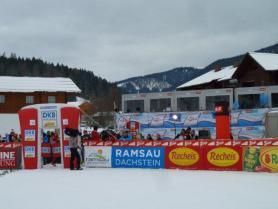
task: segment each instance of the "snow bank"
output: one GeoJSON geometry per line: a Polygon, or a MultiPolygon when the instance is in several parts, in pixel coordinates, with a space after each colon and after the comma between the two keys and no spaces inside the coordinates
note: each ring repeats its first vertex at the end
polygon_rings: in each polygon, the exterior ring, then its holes
{"type": "Polygon", "coordinates": [[[183,208],[194,209],[245,209],[249,208],[256,209],[277,209],[278,203],[278,174],[260,173],[226,172],[192,171],[132,169],[88,169],[81,171],[75,171],[65,170],[58,168],[49,168],[47,169],[15,172],[0,178],[0,186],[1,208],[6,209],[75,209],[111,209],[115,208],[126,209],[140,209],[144,208],[167,209],[173,208],[176,209],[183,208]],[[27,199],[33,196],[33,202],[27,199]]]}

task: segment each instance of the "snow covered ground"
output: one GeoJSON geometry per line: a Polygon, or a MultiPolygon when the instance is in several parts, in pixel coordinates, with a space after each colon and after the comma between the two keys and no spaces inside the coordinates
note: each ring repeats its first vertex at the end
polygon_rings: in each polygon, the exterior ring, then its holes
{"type": "Polygon", "coordinates": [[[50,167],[44,169],[28,171],[24,170],[16,172],[0,177],[0,208],[5,209],[115,209],[186,209],[278,209],[278,174],[262,173],[197,171],[132,169],[86,169],[82,171],[73,171],[50,167]]]}

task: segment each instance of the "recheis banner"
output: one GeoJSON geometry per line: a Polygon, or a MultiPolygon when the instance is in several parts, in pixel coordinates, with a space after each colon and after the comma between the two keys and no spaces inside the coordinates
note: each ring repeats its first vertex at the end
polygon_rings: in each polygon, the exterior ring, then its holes
{"type": "Polygon", "coordinates": [[[205,146],[203,150],[203,156],[206,170],[217,170],[242,171],[242,148],[238,146],[233,147],[231,146],[211,146],[213,147],[205,146]]]}
{"type": "Polygon", "coordinates": [[[173,147],[165,147],[165,168],[175,169],[176,168],[180,169],[195,170],[199,170],[203,169],[203,167],[202,150],[198,147],[181,147],[175,146],[173,147]]]}
{"type": "Polygon", "coordinates": [[[164,147],[112,147],[112,167],[117,168],[164,168],[164,147]]]}
{"type": "Polygon", "coordinates": [[[87,146],[85,148],[85,167],[111,167],[111,150],[112,148],[108,146],[95,146],[91,147],[87,146]]]}
{"type": "Polygon", "coordinates": [[[278,172],[278,146],[265,146],[267,147],[261,146],[245,146],[247,147],[243,147],[243,171],[262,172],[278,172]]]}

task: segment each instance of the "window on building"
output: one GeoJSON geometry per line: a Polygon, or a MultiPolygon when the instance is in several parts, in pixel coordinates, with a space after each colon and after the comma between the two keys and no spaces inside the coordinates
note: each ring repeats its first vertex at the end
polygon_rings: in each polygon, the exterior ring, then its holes
{"type": "Polygon", "coordinates": [[[171,111],[171,99],[169,98],[165,98],[163,99],[151,99],[150,102],[150,108],[151,112],[160,112],[171,111]]]}
{"type": "Polygon", "coordinates": [[[259,108],[260,106],[260,94],[246,94],[244,95],[240,95],[238,96],[239,108],[242,109],[246,109],[259,108]]]}
{"type": "Polygon", "coordinates": [[[278,107],[278,93],[272,93],[271,96],[272,107],[278,107]]]}
{"type": "Polygon", "coordinates": [[[124,112],[143,112],[144,110],[144,100],[127,100],[126,102],[125,100],[125,105],[124,112]]]}
{"type": "Polygon", "coordinates": [[[215,106],[215,103],[220,102],[229,102],[230,105],[230,96],[228,95],[220,95],[218,96],[206,96],[206,110],[214,110],[215,106]]]}
{"type": "Polygon", "coordinates": [[[199,109],[199,97],[186,97],[182,98],[178,98],[177,101],[177,110],[180,111],[198,111],[199,109]]]}
{"type": "Polygon", "coordinates": [[[5,102],[5,95],[0,95],[0,104],[6,103],[5,102]]]}
{"type": "Polygon", "coordinates": [[[67,102],[76,102],[77,100],[76,96],[68,96],[67,98],[67,102]]]}
{"type": "Polygon", "coordinates": [[[34,102],[34,96],[26,96],[26,104],[33,104],[34,102]]]}
{"type": "Polygon", "coordinates": [[[54,96],[48,96],[48,103],[56,103],[56,97],[54,96]]]}

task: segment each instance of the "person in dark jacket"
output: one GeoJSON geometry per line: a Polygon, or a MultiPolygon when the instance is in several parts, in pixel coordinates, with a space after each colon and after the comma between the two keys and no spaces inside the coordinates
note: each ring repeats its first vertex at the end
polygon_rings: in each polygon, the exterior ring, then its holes
{"type": "Polygon", "coordinates": [[[180,133],[175,136],[175,139],[178,140],[185,140],[186,138],[186,133],[185,129],[181,129],[180,133]]]}
{"type": "Polygon", "coordinates": [[[147,134],[147,135],[146,139],[149,140],[153,140],[153,139],[151,134],[147,134]]]}
{"type": "Polygon", "coordinates": [[[73,129],[67,128],[65,130],[65,135],[66,133],[69,137],[70,135],[69,141],[69,145],[71,154],[70,159],[70,169],[73,170],[74,170],[74,160],[77,159],[77,170],[81,170],[80,163],[80,156],[78,150],[80,141],[79,138],[81,134],[77,129],[73,129]]]}
{"type": "Polygon", "coordinates": [[[178,140],[188,140],[192,139],[192,137],[191,128],[189,127],[185,130],[186,129],[181,129],[181,132],[180,133],[176,135],[175,139],[178,140]]]}
{"type": "Polygon", "coordinates": [[[186,140],[189,140],[193,139],[192,134],[192,132],[191,127],[189,127],[185,130],[186,140]]]}

